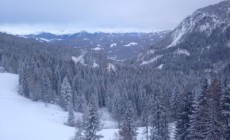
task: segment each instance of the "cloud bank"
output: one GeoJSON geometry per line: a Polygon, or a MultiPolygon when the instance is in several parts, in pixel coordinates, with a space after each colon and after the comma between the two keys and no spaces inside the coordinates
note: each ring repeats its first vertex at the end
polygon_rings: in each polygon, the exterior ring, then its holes
{"type": "Polygon", "coordinates": [[[74,32],[82,30],[97,31],[146,31],[165,30],[174,28],[178,23],[197,9],[220,1],[222,0],[196,0],[192,1],[178,0],[110,0],[19,0],[2,0],[0,3],[0,31],[22,34],[45,31],[61,33],[74,32]]]}

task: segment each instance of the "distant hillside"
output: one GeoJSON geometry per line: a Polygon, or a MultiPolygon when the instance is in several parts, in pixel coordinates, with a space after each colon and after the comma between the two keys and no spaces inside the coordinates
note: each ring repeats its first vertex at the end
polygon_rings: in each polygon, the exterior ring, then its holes
{"type": "Polygon", "coordinates": [[[102,33],[104,32],[89,33],[84,31],[82,32],[73,34],[57,35],[49,33],[34,34],[22,36],[22,37],[27,38],[32,38],[40,41],[41,42],[50,42],[48,43],[64,46],[68,46],[76,48],[88,48],[95,51],[101,51],[105,53],[108,57],[109,59],[118,60],[129,60],[135,58],[141,51],[150,46],[158,42],[164,38],[169,32],[169,31],[156,32],[150,33],[102,33]]]}

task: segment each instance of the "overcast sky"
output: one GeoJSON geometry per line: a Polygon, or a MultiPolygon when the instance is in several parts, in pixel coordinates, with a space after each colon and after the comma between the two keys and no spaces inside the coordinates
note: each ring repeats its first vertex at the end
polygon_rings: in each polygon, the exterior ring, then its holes
{"type": "Polygon", "coordinates": [[[92,32],[99,31],[111,32],[144,31],[146,32],[171,29],[175,28],[177,24],[187,16],[193,13],[197,9],[218,2],[222,0],[0,0],[0,31],[2,31],[17,34],[24,34],[44,31],[61,34],[62,33],[77,32],[83,30],[92,32]]]}

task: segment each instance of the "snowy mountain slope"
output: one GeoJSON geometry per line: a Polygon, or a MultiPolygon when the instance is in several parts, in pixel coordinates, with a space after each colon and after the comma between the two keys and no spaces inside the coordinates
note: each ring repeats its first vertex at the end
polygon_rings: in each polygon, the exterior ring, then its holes
{"type": "Polygon", "coordinates": [[[31,101],[17,94],[18,76],[14,74],[0,73],[0,86],[1,84],[0,93],[0,139],[3,140],[62,140],[67,140],[73,137],[75,129],[70,127],[63,125],[67,118],[67,113],[62,111],[61,109],[55,105],[45,105],[44,103],[31,101]]]}
{"type": "Polygon", "coordinates": [[[22,36],[21,37],[28,39],[32,38],[41,42],[46,42],[52,44],[64,46],[68,46],[76,48],[89,48],[94,51],[100,51],[104,52],[107,56],[108,58],[118,60],[126,60],[131,59],[137,56],[142,50],[159,41],[163,39],[169,32],[170,31],[166,31],[147,33],[104,33],[102,32],[90,33],[83,31],[85,32],[81,32],[73,34],[57,35],[49,33],[34,34],[22,36]]]}
{"type": "Polygon", "coordinates": [[[230,51],[229,47],[230,37],[230,1],[223,1],[223,2],[203,8],[197,10],[190,16],[186,18],[165,38],[160,42],[154,45],[146,51],[141,53],[138,57],[136,61],[138,65],[146,64],[142,66],[151,65],[156,68],[161,64],[164,65],[163,69],[174,70],[200,70],[204,71],[208,69],[215,71],[220,71],[217,67],[222,67],[224,70],[229,64],[229,55],[230,51]],[[150,61],[154,58],[161,55],[164,55],[156,61],[150,61]],[[144,63],[146,62],[152,62],[150,63],[144,63]]]}

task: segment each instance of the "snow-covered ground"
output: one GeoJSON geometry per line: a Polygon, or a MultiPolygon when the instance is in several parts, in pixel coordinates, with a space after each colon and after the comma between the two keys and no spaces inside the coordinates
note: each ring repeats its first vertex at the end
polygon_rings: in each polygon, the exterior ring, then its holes
{"type": "MultiPolygon", "coordinates": [[[[0,140],[71,140],[74,136],[75,132],[75,128],[66,126],[65,123],[67,119],[67,112],[64,112],[61,108],[56,105],[48,104],[41,102],[35,102],[18,95],[17,91],[18,89],[18,75],[6,73],[0,73],[0,135],[0,140]]],[[[104,108],[99,110],[99,114],[101,122],[101,126],[103,129],[98,133],[103,136],[102,140],[116,140],[119,130],[117,128],[117,124],[115,120],[110,115],[106,108],[104,108]]],[[[138,133],[137,140],[145,140],[144,128],[138,128],[138,133]]],[[[173,129],[174,125],[170,124],[169,128],[173,129]]],[[[174,131],[171,131],[170,136],[173,137],[174,131]]],[[[76,115],[81,116],[77,112],[76,115]]]]}
{"type": "Polygon", "coordinates": [[[85,54],[88,53],[86,51],[82,50],[80,55],[78,57],[72,56],[72,61],[74,61],[77,65],[77,63],[81,63],[82,65],[86,65],[84,59],[85,54]]]}
{"type": "Polygon", "coordinates": [[[124,45],[126,47],[135,46],[139,44],[135,42],[130,42],[131,43],[124,45]]]}
{"type": "Polygon", "coordinates": [[[188,50],[184,49],[177,49],[174,53],[174,54],[183,55],[181,54],[185,55],[190,56],[190,52],[188,50]]]}
{"type": "Polygon", "coordinates": [[[100,47],[96,47],[91,50],[98,51],[103,49],[100,47]]]}
{"type": "Polygon", "coordinates": [[[152,58],[152,59],[145,61],[144,61],[139,65],[144,65],[155,62],[156,61],[162,57],[164,56],[162,55],[158,55],[152,58]]]}
{"type": "Polygon", "coordinates": [[[110,48],[115,47],[118,45],[116,43],[112,43],[110,46],[110,48]]]}
{"type": "Polygon", "coordinates": [[[67,118],[67,113],[61,110],[62,109],[55,105],[49,105],[51,104],[46,105],[41,102],[34,102],[21,96],[17,94],[18,80],[18,76],[14,74],[0,73],[0,86],[1,84],[0,93],[0,140],[68,140],[72,138],[75,132],[75,129],[64,125],[67,118]]]}

